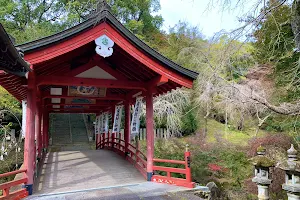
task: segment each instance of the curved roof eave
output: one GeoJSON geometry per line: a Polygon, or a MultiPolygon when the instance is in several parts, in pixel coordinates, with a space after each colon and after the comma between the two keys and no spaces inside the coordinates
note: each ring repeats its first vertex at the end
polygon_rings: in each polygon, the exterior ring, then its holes
{"type": "Polygon", "coordinates": [[[22,48],[26,52],[30,52],[38,50],[38,49],[47,47],[47,46],[67,39],[78,34],[83,31],[91,28],[100,23],[104,21],[109,23],[115,28],[124,36],[134,45],[141,50],[160,62],[164,65],[186,76],[191,79],[196,80],[198,73],[188,69],[184,68],[165,57],[150,47],[138,38],[118,21],[110,11],[106,9],[101,12],[101,14],[95,16],[71,28],[67,29],[63,31],[50,36],[46,37],[30,42],[16,46],[22,48]]]}
{"type": "Polygon", "coordinates": [[[22,56],[20,54],[19,50],[15,47],[6,31],[5,30],[1,23],[0,24],[0,43],[4,45],[6,49],[4,50],[0,49],[4,55],[8,55],[7,56],[3,56],[4,62],[2,63],[8,63],[10,62],[4,59],[8,57],[9,57],[13,59],[15,62],[12,64],[16,69],[10,67],[9,68],[10,64],[5,64],[4,66],[0,66],[0,68],[8,73],[13,74],[19,76],[25,76],[25,75],[27,71],[31,71],[30,66],[30,64],[24,60],[22,56]]]}

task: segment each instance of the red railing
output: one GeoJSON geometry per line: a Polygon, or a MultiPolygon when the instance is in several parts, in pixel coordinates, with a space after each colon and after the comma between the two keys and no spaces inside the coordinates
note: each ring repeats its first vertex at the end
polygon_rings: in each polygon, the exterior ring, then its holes
{"type": "MultiPolygon", "coordinates": [[[[18,186],[27,182],[27,178],[22,178],[22,179],[10,181],[0,184],[0,190],[2,190],[2,196],[0,196],[0,199],[11,200],[16,200],[24,198],[29,195],[27,191],[26,188],[25,188],[15,191],[12,192],[10,191],[11,187],[18,186]]],[[[2,174],[0,174],[0,179],[14,175],[26,172],[26,169],[22,169],[24,170],[18,170],[2,174]]]]}
{"type": "Polygon", "coordinates": [[[181,165],[183,167],[181,168],[158,166],[154,165],[153,168],[154,171],[159,171],[164,172],[167,174],[165,176],[161,175],[153,175],[152,177],[152,181],[154,182],[172,184],[180,186],[188,187],[189,188],[194,188],[196,183],[192,182],[191,172],[190,161],[190,151],[187,149],[184,155],[185,159],[184,161],[177,160],[157,159],[154,158],[153,161],[155,163],[164,163],[181,165]],[[180,174],[184,175],[185,178],[178,178],[171,176],[173,175],[172,173],[180,174]]]}
{"type": "Polygon", "coordinates": [[[121,134],[114,134],[107,133],[109,134],[101,134],[99,143],[96,145],[96,149],[109,149],[116,152],[117,153],[122,156],[125,156],[125,153],[127,154],[126,159],[127,160],[135,166],[145,178],[147,177],[146,168],[147,163],[146,160],[146,156],[139,150],[138,141],[135,146],[129,143],[128,146],[127,152],[125,152],[125,144],[125,140],[121,139],[121,134]]]}
{"type": "MultiPolygon", "coordinates": [[[[192,188],[196,185],[192,180],[191,176],[190,159],[190,152],[187,148],[184,154],[185,160],[183,161],[178,160],[154,159],[153,160],[154,163],[162,163],[182,165],[182,168],[174,167],[156,166],[155,164],[152,169],[156,172],[159,171],[167,173],[165,176],[161,175],[153,175],[152,180],[154,182],[172,184],[185,187],[192,188]],[[185,178],[177,178],[173,177],[173,173],[182,174],[185,178]]],[[[127,153],[126,159],[136,167],[146,179],[147,177],[146,169],[147,163],[147,159],[145,155],[139,150],[139,145],[138,140],[135,145],[129,143],[128,146],[127,152],[125,152],[125,140],[121,139],[121,134],[113,134],[107,133],[109,134],[100,134],[100,141],[96,145],[96,149],[110,149],[123,156],[127,153]]]]}

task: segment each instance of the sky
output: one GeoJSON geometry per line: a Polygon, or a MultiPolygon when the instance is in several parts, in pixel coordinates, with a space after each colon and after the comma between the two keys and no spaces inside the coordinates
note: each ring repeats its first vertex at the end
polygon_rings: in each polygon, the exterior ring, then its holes
{"type": "Polygon", "coordinates": [[[168,30],[168,27],[173,26],[180,20],[189,22],[192,26],[198,26],[201,32],[207,37],[213,37],[214,33],[218,32],[222,30],[228,31],[233,30],[237,28],[242,25],[238,21],[238,16],[240,16],[247,11],[250,10],[254,0],[248,0],[246,5],[243,5],[242,8],[236,9],[233,8],[222,12],[220,7],[216,5],[213,9],[212,7],[208,9],[209,3],[212,0],[160,0],[161,8],[160,13],[164,19],[163,30],[168,30]]]}

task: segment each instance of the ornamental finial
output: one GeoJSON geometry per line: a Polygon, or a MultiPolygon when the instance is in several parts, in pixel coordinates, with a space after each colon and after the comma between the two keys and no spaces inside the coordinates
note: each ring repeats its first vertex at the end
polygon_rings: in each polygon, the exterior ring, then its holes
{"type": "Polygon", "coordinates": [[[106,0],[99,0],[97,4],[97,13],[99,13],[100,11],[100,13],[104,10],[108,10],[110,8],[106,0]]]}
{"type": "Polygon", "coordinates": [[[291,144],[291,148],[287,150],[288,155],[288,159],[291,160],[295,161],[296,159],[297,161],[297,150],[295,149],[293,144],[291,144]]]}
{"type": "Polygon", "coordinates": [[[261,144],[257,149],[257,154],[260,155],[265,155],[266,153],[266,148],[264,148],[261,144]]]}
{"type": "Polygon", "coordinates": [[[189,150],[189,146],[190,145],[186,144],[186,152],[190,151],[189,150]]]}

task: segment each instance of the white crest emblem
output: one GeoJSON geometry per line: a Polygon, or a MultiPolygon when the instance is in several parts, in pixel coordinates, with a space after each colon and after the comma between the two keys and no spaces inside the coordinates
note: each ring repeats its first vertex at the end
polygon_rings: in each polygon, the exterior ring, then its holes
{"type": "Polygon", "coordinates": [[[107,36],[105,35],[103,35],[101,36],[95,40],[96,46],[97,44],[95,51],[96,49],[96,53],[105,58],[106,57],[108,57],[112,55],[113,51],[114,42],[107,36]]]}
{"type": "Polygon", "coordinates": [[[91,95],[95,92],[96,88],[92,86],[78,86],[77,89],[78,93],[84,95],[91,95]]]}

